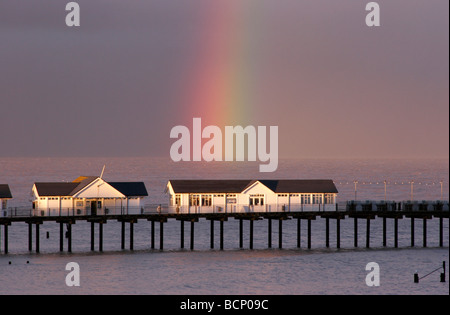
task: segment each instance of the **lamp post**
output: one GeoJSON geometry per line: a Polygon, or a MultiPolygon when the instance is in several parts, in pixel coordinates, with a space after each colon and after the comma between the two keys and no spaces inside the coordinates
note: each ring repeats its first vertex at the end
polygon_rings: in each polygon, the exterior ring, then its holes
{"type": "Polygon", "coordinates": [[[441,191],[441,201],[443,201],[443,180],[440,181],[441,191]]]}
{"type": "Polygon", "coordinates": [[[414,181],[413,180],[409,183],[411,183],[411,201],[413,201],[413,191],[414,181]]]}
{"type": "Polygon", "coordinates": [[[357,187],[358,181],[355,180],[354,182],[355,188],[354,187],[355,197],[355,202],[357,199],[357,187]]]}

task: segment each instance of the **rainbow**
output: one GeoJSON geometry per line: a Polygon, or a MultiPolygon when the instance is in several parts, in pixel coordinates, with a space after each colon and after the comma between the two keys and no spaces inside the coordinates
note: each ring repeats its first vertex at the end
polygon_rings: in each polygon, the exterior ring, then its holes
{"type": "Polygon", "coordinates": [[[256,98],[255,87],[257,78],[256,74],[257,54],[257,48],[250,35],[255,33],[258,21],[256,7],[253,1],[207,1],[202,10],[201,16],[205,19],[202,24],[206,26],[201,32],[201,47],[197,47],[199,53],[196,58],[194,66],[194,71],[188,79],[187,89],[182,101],[184,109],[183,118],[190,120],[194,117],[201,117],[204,125],[212,124],[221,127],[227,125],[247,125],[251,117],[251,113],[255,111],[256,98]]]}

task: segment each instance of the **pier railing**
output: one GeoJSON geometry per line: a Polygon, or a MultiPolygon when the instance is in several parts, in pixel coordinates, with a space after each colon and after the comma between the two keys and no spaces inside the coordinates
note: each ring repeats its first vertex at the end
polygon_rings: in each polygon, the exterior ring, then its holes
{"type": "Polygon", "coordinates": [[[365,212],[369,211],[378,212],[383,212],[387,211],[392,212],[433,211],[449,211],[449,205],[448,201],[412,201],[408,200],[399,202],[394,201],[354,200],[333,204],[268,204],[255,206],[231,204],[223,205],[199,206],[172,206],[164,204],[150,204],[140,207],[106,207],[94,210],[87,208],[63,208],[33,209],[29,207],[15,207],[0,211],[0,217],[9,217],[13,218],[26,217],[35,217],[100,216],[138,215],[153,214],[222,214],[245,213],[269,213],[312,212],[329,212],[333,211],[354,212],[365,212]]]}

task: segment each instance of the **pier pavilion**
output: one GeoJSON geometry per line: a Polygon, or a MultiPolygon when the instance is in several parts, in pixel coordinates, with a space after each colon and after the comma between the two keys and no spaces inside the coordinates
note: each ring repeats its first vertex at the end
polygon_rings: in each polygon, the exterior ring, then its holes
{"type": "Polygon", "coordinates": [[[0,184],[0,217],[2,211],[7,209],[7,206],[8,200],[12,199],[12,195],[8,184],[0,184]]]}
{"type": "Polygon", "coordinates": [[[170,206],[178,213],[222,213],[273,212],[308,211],[335,211],[338,191],[332,180],[323,180],[318,180],[170,180],[167,185],[166,191],[170,196],[170,206]]]}
{"type": "Polygon", "coordinates": [[[148,195],[144,182],[108,182],[100,177],[90,176],[81,176],[71,182],[35,182],[32,189],[33,201],[33,210],[34,214],[40,216],[63,215],[90,215],[113,214],[140,214],[143,208],[143,198],[148,195]]]}

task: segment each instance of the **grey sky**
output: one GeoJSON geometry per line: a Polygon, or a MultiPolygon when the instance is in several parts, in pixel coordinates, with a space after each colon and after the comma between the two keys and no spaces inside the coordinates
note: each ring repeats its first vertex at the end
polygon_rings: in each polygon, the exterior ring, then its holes
{"type": "MultiPolygon", "coordinates": [[[[66,1],[0,0],[0,156],[131,156],[148,155],[169,156],[169,148],[173,141],[169,137],[170,128],[180,124],[190,125],[197,111],[191,110],[185,96],[189,94],[208,38],[225,36],[248,39],[247,59],[258,66],[245,73],[247,81],[246,100],[251,99],[246,115],[227,120],[226,124],[279,125],[279,157],[449,157],[449,2],[441,0],[417,0],[377,1],[381,8],[381,27],[374,29],[364,25],[366,1],[241,0],[185,0],[124,1],[112,0],[77,1],[81,8],[81,27],[69,29],[64,22],[66,1]],[[210,18],[222,3],[227,3],[230,18],[241,18],[240,24],[225,20],[224,26],[236,27],[235,31],[215,30],[216,24],[210,18]]],[[[245,107],[244,98],[235,100],[245,107]]],[[[221,128],[224,120],[215,123],[221,128]]],[[[230,68],[236,66],[230,58],[230,68]]],[[[216,110],[211,103],[210,111],[216,110]]]]}

